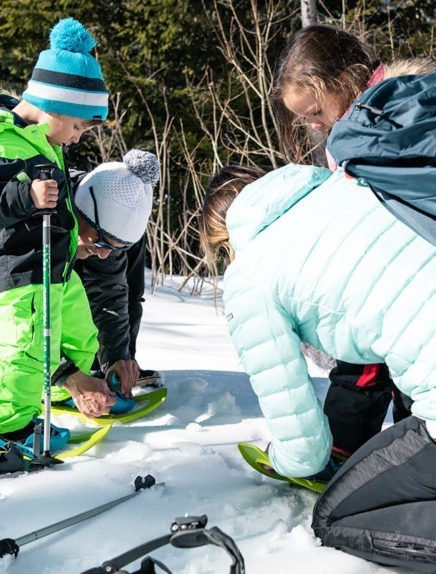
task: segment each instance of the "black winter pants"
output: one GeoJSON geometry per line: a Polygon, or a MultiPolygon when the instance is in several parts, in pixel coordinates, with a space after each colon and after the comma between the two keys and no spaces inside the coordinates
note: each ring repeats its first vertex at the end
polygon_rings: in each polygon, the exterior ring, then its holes
{"type": "Polygon", "coordinates": [[[396,424],[374,437],[348,459],[331,481],[314,507],[312,528],[324,545],[337,548],[346,552],[380,564],[405,567],[412,572],[436,573],[436,444],[428,434],[424,421],[412,416],[396,424]]]}
{"type": "Polygon", "coordinates": [[[331,371],[329,376],[331,384],[327,393],[324,405],[324,411],[328,418],[333,438],[333,454],[338,458],[346,458],[358,449],[368,440],[380,432],[388,410],[391,400],[393,400],[393,420],[397,422],[410,415],[411,399],[402,394],[392,381],[387,368],[385,364],[360,365],[337,361],[337,366],[331,371]]]}
{"type": "Polygon", "coordinates": [[[144,275],[145,269],[146,241],[145,233],[142,238],[127,251],[127,255],[128,261],[126,274],[129,288],[128,302],[129,324],[130,328],[129,332],[130,338],[129,349],[131,358],[134,359],[136,355],[136,342],[142,318],[145,287],[145,279],[144,275]]]}

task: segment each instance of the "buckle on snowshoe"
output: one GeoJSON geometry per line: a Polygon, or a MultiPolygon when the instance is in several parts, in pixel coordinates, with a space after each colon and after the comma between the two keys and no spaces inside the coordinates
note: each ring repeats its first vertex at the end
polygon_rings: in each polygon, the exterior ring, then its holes
{"type": "MultiPolygon", "coordinates": [[[[8,443],[13,444],[22,454],[26,458],[33,460],[40,456],[42,452],[43,424],[43,419],[36,418],[31,422],[35,424],[33,430],[27,437],[17,440],[0,436],[0,448],[5,446],[8,443]]],[[[62,428],[51,424],[50,427],[50,450],[55,451],[61,450],[68,442],[70,438],[70,431],[66,428],[62,428]]]]}
{"type": "Polygon", "coordinates": [[[173,522],[171,526],[171,532],[173,533],[181,531],[190,530],[197,530],[205,527],[208,520],[207,515],[204,514],[200,516],[192,516],[186,515],[182,517],[176,517],[173,522]]]}
{"type": "Polygon", "coordinates": [[[0,436],[0,475],[7,474],[19,474],[23,472],[31,472],[40,468],[42,468],[33,464],[34,460],[32,449],[5,439],[0,436]]]}
{"type": "MultiPolygon", "coordinates": [[[[34,457],[40,456],[42,452],[43,424],[43,420],[38,418],[32,420],[35,424],[34,429],[34,433],[30,434],[22,445],[26,448],[31,449],[34,457]]],[[[70,431],[66,428],[58,427],[51,423],[50,428],[50,450],[54,452],[59,451],[67,444],[70,438],[70,431]]]]}

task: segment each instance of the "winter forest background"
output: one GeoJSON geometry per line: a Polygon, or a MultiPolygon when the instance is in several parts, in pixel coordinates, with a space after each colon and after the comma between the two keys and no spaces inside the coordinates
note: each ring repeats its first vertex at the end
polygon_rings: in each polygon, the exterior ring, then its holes
{"type": "MultiPolygon", "coordinates": [[[[71,163],[88,170],[102,161],[119,160],[128,149],[137,147],[156,153],[161,166],[161,179],[148,229],[149,256],[147,266],[151,268],[154,286],[172,273],[195,278],[193,291],[200,291],[208,271],[199,250],[197,216],[206,185],[211,175],[226,163],[254,164],[268,170],[284,164],[278,148],[274,116],[268,97],[277,60],[289,39],[304,25],[317,22],[334,24],[354,33],[374,47],[386,63],[397,57],[428,56],[434,53],[434,0],[322,0],[55,0],[2,0],[0,7],[0,88],[22,93],[41,50],[48,48],[49,31],[60,18],[72,16],[80,20],[98,41],[96,50],[111,96],[110,118],[98,131],[83,138],[80,145],[68,151],[71,163]]],[[[321,163],[324,154],[317,153],[303,134],[295,149],[295,161],[321,163]]]]}

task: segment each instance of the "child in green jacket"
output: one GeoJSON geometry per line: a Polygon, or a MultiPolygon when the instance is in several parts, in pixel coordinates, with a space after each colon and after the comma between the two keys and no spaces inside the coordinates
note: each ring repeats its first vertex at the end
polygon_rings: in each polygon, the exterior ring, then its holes
{"type": "Polygon", "coordinates": [[[51,218],[51,355],[52,371],[56,370],[64,356],[71,360],[57,376],[58,393],[54,393],[53,399],[60,399],[69,393],[83,413],[91,417],[107,413],[116,400],[104,381],[88,376],[97,347],[97,335],[84,289],[73,268],[78,239],[78,226],[72,205],[68,172],[65,166],[62,146],[78,142],[83,133],[106,119],[108,110],[108,95],[99,64],[89,52],[96,43],[83,26],[71,17],[58,22],[50,34],[50,48],[41,53],[21,101],[3,97],[0,102],[0,434],[9,439],[20,440],[33,433],[33,419],[40,414],[43,377],[42,268],[42,210],[53,210],[51,218]],[[48,181],[41,177],[42,166],[50,171],[48,181]]]}

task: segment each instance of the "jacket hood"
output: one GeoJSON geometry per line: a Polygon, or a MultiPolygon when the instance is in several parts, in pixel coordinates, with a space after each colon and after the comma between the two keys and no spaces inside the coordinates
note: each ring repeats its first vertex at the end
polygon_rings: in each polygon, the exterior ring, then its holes
{"type": "Polygon", "coordinates": [[[11,110],[16,106],[18,105],[19,101],[20,100],[15,97],[5,93],[0,93],[0,107],[6,109],[11,110]]]}
{"type": "Polygon", "coordinates": [[[235,252],[244,249],[248,243],[315,188],[319,186],[332,175],[331,171],[325,168],[293,164],[289,164],[269,173],[258,180],[246,186],[228,209],[226,223],[230,236],[230,242],[235,252]]]}
{"type": "Polygon", "coordinates": [[[0,109],[1,115],[5,118],[10,117],[12,122],[21,127],[25,127],[28,125],[26,121],[14,112],[13,113],[13,109],[19,104],[19,99],[4,93],[0,93],[0,109]]]}

